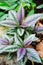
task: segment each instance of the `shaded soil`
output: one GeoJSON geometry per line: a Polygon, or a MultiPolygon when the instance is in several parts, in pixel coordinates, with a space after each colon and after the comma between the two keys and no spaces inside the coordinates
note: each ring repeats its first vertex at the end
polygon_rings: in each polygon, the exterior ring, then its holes
{"type": "MultiPolygon", "coordinates": [[[[31,61],[27,61],[26,65],[32,65],[31,61]]],[[[39,63],[34,63],[34,65],[42,65],[39,63]]]]}
{"type": "MultiPolygon", "coordinates": [[[[43,0],[34,0],[34,2],[36,3],[36,7],[37,6],[41,4],[43,4],[43,0]]],[[[43,8],[41,9],[35,9],[35,13],[42,13],[43,12],[43,8]]]]}

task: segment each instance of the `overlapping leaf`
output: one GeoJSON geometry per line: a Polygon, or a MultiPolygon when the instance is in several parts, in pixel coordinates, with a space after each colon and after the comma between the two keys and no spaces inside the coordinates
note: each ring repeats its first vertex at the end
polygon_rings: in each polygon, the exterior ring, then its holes
{"type": "Polygon", "coordinates": [[[27,56],[29,60],[36,62],[40,62],[41,64],[41,61],[38,54],[35,50],[31,48],[27,48],[27,56]]]}
{"type": "Polygon", "coordinates": [[[15,45],[1,45],[0,48],[0,53],[7,52],[16,52],[18,50],[19,46],[15,45]]]}
{"type": "Polygon", "coordinates": [[[13,11],[9,11],[8,15],[10,20],[7,20],[0,22],[0,25],[12,27],[14,28],[15,27],[25,27],[23,28],[27,27],[31,27],[34,28],[35,24],[40,18],[41,16],[42,18],[43,14],[36,14],[29,16],[24,20],[24,11],[23,7],[19,7],[21,8],[17,11],[19,12],[17,13],[13,11]],[[9,21],[10,21],[10,22],[9,23],[9,21]]]}
{"type": "Polygon", "coordinates": [[[23,21],[21,26],[24,27],[30,27],[28,26],[33,27],[34,27],[36,22],[41,18],[39,17],[43,17],[43,14],[34,14],[32,15],[27,17],[24,21],[24,23],[23,21]]]}
{"type": "Polygon", "coordinates": [[[4,45],[8,45],[9,43],[10,42],[6,39],[0,38],[0,44],[4,45]]]}
{"type": "Polygon", "coordinates": [[[23,42],[21,38],[15,33],[14,36],[14,43],[20,46],[22,46],[23,42]]]}
{"type": "Polygon", "coordinates": [[[17,18],[18,19],[20,26],[22,23],[23,18],[24,20],[24,8],[22,7],[20,7],[19,11],[18,9],[17,18]]]}
{"type": "Polygon", "coordinates": [[[24,41],[24,46],[26,47],[31,44],[35,37],[35,34],[31,34],[33,35],[29,35],[24,41]]]}
{"type": "Polygon", "coordinates": [[[42,33],[43,35],[43,27],[37,27],[36,25],[35,30],[35,32],[38,33],[42,33]]]}
{"type": "Polygon", "coordinates": [[[5,20],[1,22],[0,21],[0,25],[3,26],[9,27],[12,28],[13,26],[13,28],[17,26],[15,22],[12,20],[5,20]]]}
{"type": "Polygon", "coordinates": [[[17,60],[20,61],[24,56],[26,52],[25,48],[19,48],[17,54],[17,60]]]}

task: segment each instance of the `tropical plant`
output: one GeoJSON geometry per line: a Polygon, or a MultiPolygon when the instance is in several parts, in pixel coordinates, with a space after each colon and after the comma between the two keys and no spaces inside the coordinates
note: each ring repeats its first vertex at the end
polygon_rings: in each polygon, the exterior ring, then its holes
{"type": "Polygon", "coordinates": [[[17,60],[21,62],[21,65],[23,63],[23,65],[25,65],[25,63],[27,61],[27,59],[31,60],[32,62],[38,62],[41,63],[40,57],[39,57],[38,53],[35,50],[34,48],[29,48],[27,46],[28,46],[33,43],[31,43],[37,40],[37,37],[35,35],[33,31],[35,29],[35,25],[37,21],[40,19],[40,17],[42,17],[43,16],[43,14],[34,14],[34,15],[29,16],[25,19],[25,17],[24,17],[24,8],[21,6],[20,9],[18,10],[18,12],[15,12],[15,11],[11,10],[8,12],[8,14],[7,14],[7,18],[0,22],[0,26],[4,26],[7,27],[11,29],[5,32],[5,34],[2,36],[2,38],[0,38],[1,46],[0,46],[0,53],[3,53],[3,52],[9,52],[9,53],[12,53],[12,52],[17,52],[17,60]],[[24,60],[24,63],[22,59],[24,59],[26,57],[26,60],[24,60]],[[28,57],[28,58],[27,58],[28,57]],[[22,62],[21,61],[22,61],[22,62]]]}

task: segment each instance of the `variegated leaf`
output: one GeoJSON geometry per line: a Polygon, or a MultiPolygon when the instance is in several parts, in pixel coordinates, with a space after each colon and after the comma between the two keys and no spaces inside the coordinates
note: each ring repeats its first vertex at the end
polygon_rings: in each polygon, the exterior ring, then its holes
{"type": "Polygon", "coordinates": [[[17,24],[18,22],[17,17],[17,13],[15,11],[11,10],[8,12],[9,18],[10,19],[11,19],[15,21],[17,24]]]}
{"type": "Polygon", "coordinates": [[[17,54],[17,61],[20,61],[24,56],[26,52],[25,48],[19,48],[17,54]]]}
{"type": "Polygon", "coordinates": [[[36,33],[42,33],[43,35],[43,27],[35,27],[35,29],[34,29],[36,33]]]}
{"type": "Polygon", "coordinates": [[[24,19],[24,8],[22,7],[20,7],[17,13],[17,18],[20,25],[22,24],[22,20],[24,19]]]}
{"type": "Polygon", "coordinates": [[[27,48],[27,56],[29,60],[34,62],[41,63],[41,60],[37,52],[35,52],[37,51],[31,48],[27,48]]]}
{"type": "Polygon", "coordinates": [[[0,44],[3,45],[8,45],[9,43],[10,42],[6,39],[0,38],[0,44]]]}
{"type": "Polygon", "coordinates": [[[0,53],[7,52],[16,52],[17,51],[19,47],[16,45],[2,45],[5,47],[0,48],[0,53]]]}
{"type": "Polygon", "coordinates": [[[35,34],[31,34],[31,35],[27,37],[24,41],[24,46],[26,47],[31,44],[35,37],[35,34]]]}
{"type": "Polygon", "coordinates": [[[42,18],[43,14],[33,14],[35,15],[28,16],[24,21],[21,26],[22,27],[30,27],[34,28],[35,24],[40,18],[41,16],[42,18]]]}
{"type": "Polygon", "coordinates": [[[15,20],[3,20],[5,21],[1,21],[0,24],[1,26],[5,26],[8,27],[13,28],[17,26],[16,22],[13,21],[15,20]]]}
{"type": "Polygon", "coordinates": [[[18,31],[16,32],[20,35],[18,36],[22,36],[24,33],[24,29],[20,28],[16,30],[18,31]]]}
{"type": "Polygon", "coordinates": [[[9,37],[11,36],[5,34],[1,37],[4,39],[7,39],[9,41],[9,45],[11,45],[12,44],[14,40],[12,39],[15,37],[9,37]]]}
{"type": "Polygon", "coordinates": [[[14,36],[14,44],[16,44],[20,46],[22,46],[23,42],[21,38],[15,33],[14,36]]]}

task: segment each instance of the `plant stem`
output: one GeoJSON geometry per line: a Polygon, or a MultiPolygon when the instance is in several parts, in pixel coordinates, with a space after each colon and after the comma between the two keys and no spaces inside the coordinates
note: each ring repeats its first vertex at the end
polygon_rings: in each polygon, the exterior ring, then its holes
{"type": "Polygon", "coordinates": [[[34,65],[34,62],[32,60],[32,65],[34,65]]]}

